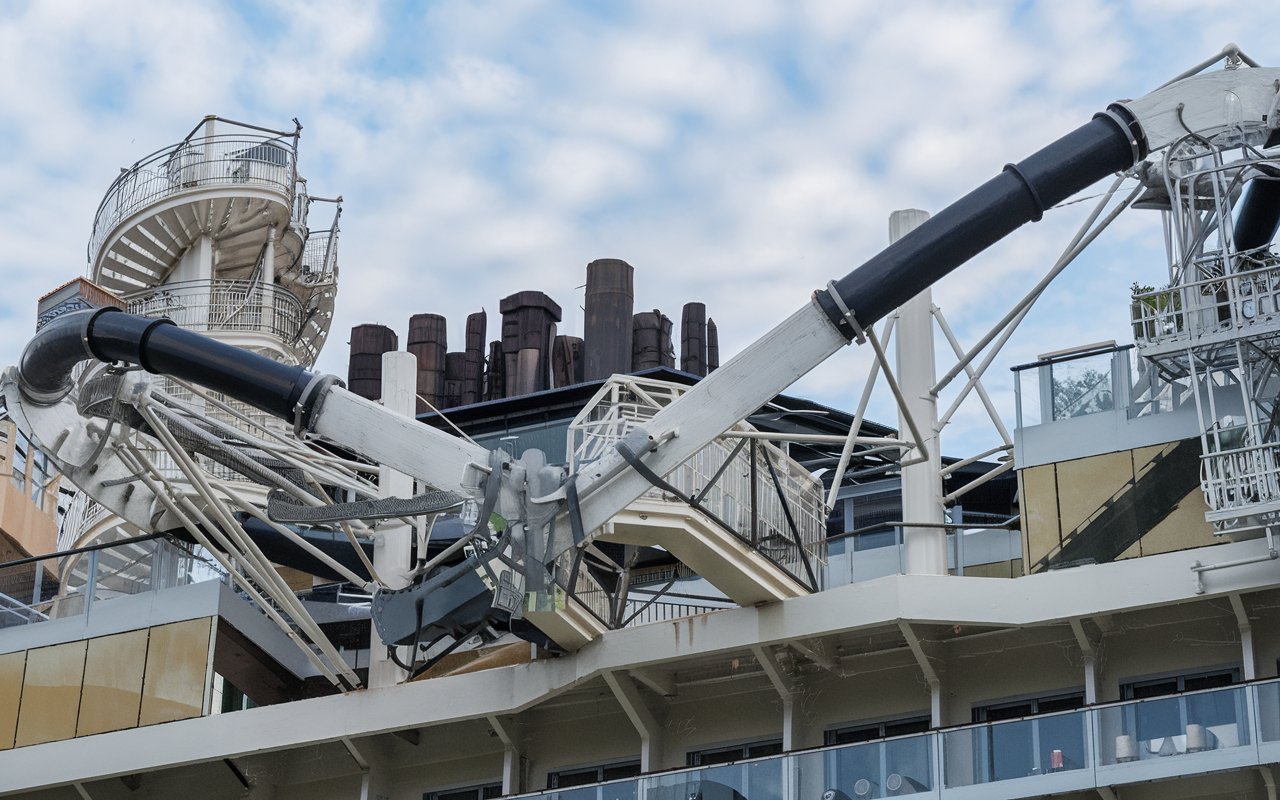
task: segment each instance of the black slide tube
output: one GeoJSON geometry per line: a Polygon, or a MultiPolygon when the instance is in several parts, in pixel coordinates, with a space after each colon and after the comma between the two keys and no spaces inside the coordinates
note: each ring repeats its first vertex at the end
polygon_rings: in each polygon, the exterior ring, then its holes
{"type": "MultiPolygon", "coordinates": [[[[834,290],[863,330],[1026,222],[1039,220],[1047,209],[1109,174],[1129,168],[1144,155],[1145,142],[1135,121],[1123,107],[1115,107],[1015,165],[1011,164],[999,175],[951,205],[835,283],[834,290]]],[[[819,305],[848,339],[856,338],[857,332],[829,291],[817,292],[819,305]]]]}
{"type": "Polygon", "coordinates": [[[1233,227],[1233,240],[1237,252],[1247,251],[1270,244],[1280,229],[1280,177],[1263,175],[1250,180],[1247,192],[1240,204],[1238,214],[1233,227]]]}
{"type": "Polygon", "coordinates": [[[288,365],[177,326],[168,319],[153,319],[127,314],[113,307],[69,313],[42,328],[25,348],[19,364],[19,388],[30,401],[46,406],[57,402],[71,390],[71,369],[81,360],[93,358],[106,362],[123,362],[139,366],[147,371],[182,379],[226,395],[290,422],[300,410],[305,426],[324,385],[338,381],[334,377],[315,374],[301,367],[288,365]]]}

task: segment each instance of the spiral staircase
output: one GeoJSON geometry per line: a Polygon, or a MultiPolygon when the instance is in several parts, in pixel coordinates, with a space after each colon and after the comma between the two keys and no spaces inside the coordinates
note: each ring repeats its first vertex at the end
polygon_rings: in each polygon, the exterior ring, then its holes
{"type": "MultiPolygon", "coordinates": [[[[97,209],[87,253],[89,279],[118,296],[129,313],[165,319],[290,364],[312,367],[328,335],[337,291],[337,249],[342,199],[311,196],[296,164],[301,125],[290,131],[270,130],[209,115],[178,143],[154,152],[119,173],[97,209]]],[[[128,536],[121,520],[84,495],[72,502],[60,535],[60,550],[128,536]]],[[[227,398],[226,404],[257,424],[283,431],[286,424],[227,398]]],[[[163,378],[157,384],[178,398],[189,394],[182,388],[163,378]]],[[[236,426],[242,422],[214,407],[208,413],[236,426]]],[[[209,464],[210,472],[228,481],[244,480],[235,474],[218,475],[219,465],[209,464]]]]}

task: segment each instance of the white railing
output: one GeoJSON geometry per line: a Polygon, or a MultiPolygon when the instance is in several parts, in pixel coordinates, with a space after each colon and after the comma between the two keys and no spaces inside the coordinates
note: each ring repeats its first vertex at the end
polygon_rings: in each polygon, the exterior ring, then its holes
{"type": "MultiPolygon", "coordinates": [[[[738,536],[802,581],[809,580],[805,561],[817,576],[825,559],[826,516],[821,483],[778,447],[765,441],[753,440],[740,447],[741,440],[725,435],[713,441],[665,476],[665,480],[686,496],[700,496],[699,506],[733,530],[738,536]]],[[[687,390],[686,386],[648,379],[614,375],[569,425],[568,442],[571,469],[575,472],[610,451],[617,442],[687,390]]],[[[677,501],[656,486],[645,493],[646,498],[677,501]]],[[[739,422],[730,432],[755,432],[751,425],[739,422]]]]}
{"type": "MultiPolygon", "coordinates": [[[[1135,295],[1130,309],[1135,340],[1139,347],[1180,342],[1193,342],[1208,335],[1226,332],[1255,333],[1263,326],[1280,327],[1280,261],[1271,256],[1252,259],[1242,256],[1236,258],[1238,271],[1216,275],[1185,284],[1135,295]]],[[[1209,257],[1196,265],[1201,274],[1222,271],[1220,258],[1209,257]]]]}
{"type": "Polygon", "coordinates": [[[1201,455],[1201,480],[1206,502],[1211,511],[1217,512],[1238,509],[1244,511],[1261,505],[1280,502],[1280,443],[1267,443],[1201,455]]]}
{"type": "Polygon", "coordinates": [[[107,519],[114,516],[110,510],[103,506],[83,491],[78,491],[71,500],[61,523],[57,546],[59,550],[68,550],[77,547],[83,535],[107,519]]]}
{"type": "Polygon", "coordinates": [[[292,347],[302,325],[304,311],[301,301],[292,293],[278,286],[248,281],[214,280],[171,283],[132,296],[125,302],[129,313],[152,318],[167,318],[188,329],[204,332],[228,331],[262,333],[275,337],[292,347]]]}
{"type": "Polygon", "coordinates": [[[296,174],[296,136],[287,134],[271,135],[240,133],[224,135],[202,136],[194,134],[188,139],[147,156],[120,174],[108,189],[95,215],[92,235],[87,249],[90,263],[94,263],[103,244],[122,221],[151,204],[184,192],[212,186],[248,186],[281,192],[281,203],[292,205],[296,174]]]}

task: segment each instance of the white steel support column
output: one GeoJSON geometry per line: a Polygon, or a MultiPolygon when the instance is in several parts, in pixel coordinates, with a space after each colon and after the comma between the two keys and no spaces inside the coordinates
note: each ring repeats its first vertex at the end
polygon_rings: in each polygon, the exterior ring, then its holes
{"type": "MultiPolygon", "coordinates": [[[[398,521],[388,521],[378,527],[374,546],[373,565],[381,579],[394,589],[407,585],[411,568],[411,549],[414,533],[411,526],[398,521]]],[[[382,404],[388,410],[411,418],[416,408],[416,383],[417,359],[412,353],[393,351],[382,354],[382,404]]],[[[393,685],[404,680],[407,674],[387,657],[385,645],[378,639],[376,631],[371,631],[369,682],[370,688],[393,685]]],[[[410,497],[414,488],[412,477],[384,466],[379,472],[379,485],[382,496],[410,497]]],[[[409,664],[414,655],[402,647],[400,657],[409,664]]]]}
{"type": "MultiPolygon", "coordinates": [[[[944,521],[940,472],[941,466],[937,429],[937,397],[931,393],[935,380],[934,340],[932,326],[932,290],[927,288],[900,308],[898,312],[896,355],[896,373],[905,406],[900,412],[899,432],[909,430],[908,414],[926,441],[918,443],[927,451],[928,459],[902,468],[902,493],[903,521],[940,524],[944,521]]],[[[942,527],[919,528],[904,528],[904,569],[907,574],[947,574],[946,531],[942,527]]],[[[929,213],[916,209],[894,211],[890,217],[890,240],[895,242],[927,220],[929,213]]]]}
{"type": "Polygon", "coordinates": [[[267,229],[267,237],[262,256],[261,284],[264,288],[262,310],[264,326],[269,331],[275,328],[275,305],[274,301],[275,269],[275,253],[277,234],[277,229],[273,226],[267,229]]]}
{"type": "Polygon", "coordinates": [[[795,694],[794,679],[779,662],[771,648],[761,646],[752,648],[753,653],[780,698],[782,707],[782,745],[784,751],[793,751],[797,745],[795,694]]]}
{"type": "Polygon", "coordinates": [[[630,676],[624,673],[605,671],[603,677],[640,736],[641,744],[641,771],[646,773],[662,769],[662,725],[642,694],[639,688],[630,676]]]}
{"type": "Polygon", "coordinates": [[[487,721],[504,746],[502,781],[502,795],[517,794],[524,791],[521,765],[522,759],[522,742],[516,717],[512,715],[488,715],[487,721]]]}
{"type": "Polygon", "coordinates": [[[1085,675],[1085,702],[1088,706],[1098,702],[1098,693],[1099,681],[1097,672],[1098,650],[1098,644],[1084,629],[1083,621],[1078,619],[1071,619],[1070,624],[1078,645],[1081,651],[1085,675]]]}
{"type": "Polygon", "coordinates": [[[1241,639],[1243,672],[1245,680],[1256,680],[1256,659],[1251,625],[1241,594],[1234,593],[1229,596],[1231,605],[1236,617],[1241,639]]]}
{"type": "Polygon", "coordinates": [[[921,671],[930,690],[931,700],[931,728],[939,728],[943,725],[942,700],[942,694],[940,676],[925,649],[925,644],[921,641],[909,622],[900,620],[898,626],[921,671]]]}

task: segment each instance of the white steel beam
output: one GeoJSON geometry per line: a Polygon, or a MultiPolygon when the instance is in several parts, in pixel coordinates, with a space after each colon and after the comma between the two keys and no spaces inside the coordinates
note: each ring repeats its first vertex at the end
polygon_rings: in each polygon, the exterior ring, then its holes
{"type": "Polygon", "coordinates": [[[524,791],[521,766],[523,754],[523,743],[517,715],[488,715],[486,718],[490,726],[504,746],[502,781],[504,795],[517,794],[524,791]]]}
{"type": "Polygon", "coordinates": [[[931,699],[931,727],[937,728],[942,726],[942,699],[940,678],[938,673],[926,652],[923,644],[916,634],[910,623],[904,620],[898,620],[898,626],[919,666],[930,689],[931,699]]]}
{"type": "Polygon", "coordinates": [[[611,671],[606,671],[601,674],[641,738],[641,772],[650,772],[662,768],[662,726],[658,718],[632,679],[627,674],[611,671]]]}
{"type": "Polygon", "coordinates": [[[1243,672],[1245,680],[1253,680],[1257,677],[1256,672],[1256,658],[1251,625],[1241,593],[1233,593],[1228,596],[1237,621],[1241,639],[1243,672]]]}
{"type": "Polygon", "coordinates": [[[750,648],[780,698],[782,709],[782,745],[784,751],[791,751],[797,747],[797,734],[796,727],[798,723],[795,705],[796,701],[796,680],[779,661],[771,648],[758,646],[750,648]]]}

